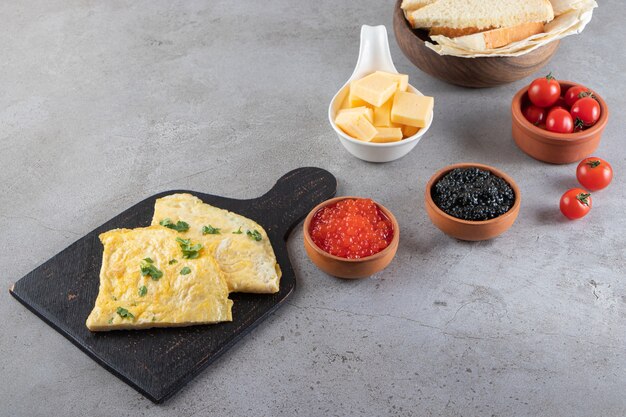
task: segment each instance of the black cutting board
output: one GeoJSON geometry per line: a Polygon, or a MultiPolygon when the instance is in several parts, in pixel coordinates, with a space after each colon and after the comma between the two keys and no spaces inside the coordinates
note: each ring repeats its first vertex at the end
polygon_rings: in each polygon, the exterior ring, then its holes
{"type": "Polygon", "coordinates": [[[11,294],[29,309],[104,367],[154,402],[159,403],[171,396],[280,306],[295,288],[296,278],[288,256],[286,241],[291,231],[315,205],[334,196],[336,191],[336,178],[325,170],[310,167],[297,169],[281,177],[270,191],[257,199],[239,200],[190,191],[180,190],[163,192],[146,199],[125,211],[79,240],[19,280],[10,290],[11,294]],[[188,192],[215,206],[229,210],[253,219],[265,228],[270,239],[283,274],[279,293],[268,295],[246,294],[230,294],[233,303],[233,322],[178,328],[92,333],[85,327],[85,321],[95,302],[98,290],[103,248],[98,238],[99,234],[110,229],[143,227],[150,225],[155,199],[178,192],[188,192]]]}

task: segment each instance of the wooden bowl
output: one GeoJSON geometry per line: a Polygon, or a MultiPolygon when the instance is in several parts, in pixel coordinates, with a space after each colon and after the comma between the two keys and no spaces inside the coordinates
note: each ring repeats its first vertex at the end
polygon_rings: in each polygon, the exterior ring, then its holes
{"type": "MultiPolygon", "coordinates": [[[[578,162],[594,152],[598,146],[609,117],[609,111],[606,102],[594,92],[594,94],[600,105],[601,112],[600,117],[595,125],[583,131],[567,134],[551,132],[536,126],[528,121],[522,113],[522,109],[530,103],[527,92],[528,85],[515,94],[511,104],[512,124],[512,134],[515,142],[521,150],[536,159],[545,162],[556,164],[562,164],[578,162]]],[[[559,81],[563,95],[571,87],[578,84],[567,81],[559,81]]]]}
{"type": "Polygon", "coordinates": [[[521,194],[519,188],[512,178],[503,172],[490,166],[474,163],[461,163],[448,166],[440,170],[431,177],[426,187],[425,194],[425,204],[426,210],[432,222],[442,231],[447,234],[460,240],[473,241],[478,241],[491,239],[498,236],[510,228],[513,224],[518,216],[521,200],[521,194]],[[515,202],[509,211],[495,218],[483,221],[470,221],[457,218],[446,213],[437,206],[432,197],[432,189],[437,182],[446,174],[456,168],[470,168],[472,167],[478,168],[489,171],[496,176],[500,177],[510,185],[514,192],[515,196],[515,202]]]}
{"type": "Polygon", "coordinates": [[[413,30],[400,7],[402,0],[397,0],[394,11],[393,23],[396,40],[401,50],[410,61],[421,70],[448,83],[472,88],[491,87],[516,81],[527,77],[546,65],[558,49],[559,41],[557,40],[526,54],[514,57],[489,57],[467,58],[446,55],[442,56],[426,47],[425,41],[430,40],[426,31],[413,30]]]}
{"type": "Polygon", "coordinates": [[[380,204],[376,203],[385,216],[391,221],[394,232],[392,240],[388,247],[377,253],[371,256],[359,259],[348,259],[335,256],[328,253],[319,248],[313,241],[310,235],[310,227],[312,219],[319,210],[324,207],[345,199],[358,199],[362,197],[343,196],[345,197],[338,197],[325,201],[317,206],[309,213],[304,222],[304,246],[307,254],[313,263],[323,271],[330,275],[341,278],[350,279],[366,278],[386,268],[393,259],[397,251],[400,232],[398,222],[390,211],[380,204]]]}

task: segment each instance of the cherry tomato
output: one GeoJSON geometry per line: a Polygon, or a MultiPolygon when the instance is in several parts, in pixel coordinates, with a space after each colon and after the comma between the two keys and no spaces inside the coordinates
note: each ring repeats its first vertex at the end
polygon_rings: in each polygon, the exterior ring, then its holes
{"type": "Polygon", "coordinates": [[[572,220],[582,218],[590,211],[592,204],[591,194],[584,190],[579,188],[575,188],[569,190],[562,195],[560,202],[560,210],[566,217],[572,220]]]}
{"type": "Polygon", "coordinates": [[[548,114],[553,110],[557,109],[561,109],[567,111],[569,114],[569,109],[567,107],[559,105],[555,105],[546,110],[548,114]]]}
{"type": "Polygon", "coordinates": [[[564,99],[568,107],[572,107],[577,100],[586,96],[592,96],[593,98],[593,93],[589,89],[585,87],[580,85],[570,87],[565,94],[564,99]]]}
{"type": "Polygon", "coordinates": [[[558,99],[553,106],[554,107],[560,107],[569,110],[570,106],[563,97],[559,97],[558,99]]]}
{"type": "Polygon", "coordinates": [[[582,128],[594,125],[598,120],[600,116],[600,106],[597,100],[588,96],[580,99],[575,102],[570,111],[571,115],[574,120],[576,127],[582,129],[582,128]]]}
{"type": "Polygon", "coordinates": [[[581,161],[577,168],[576,175],[579,182],[582,186],[592,191],[596,191],[606,188],[610,183],[613,177],[613,171],[611,165],[604,160],[596,157],[590,157],[581,161]]]}
{"type": "Polygon", "coordinates": [[[560,96],[561,90],[560,85],[556,79],[550,73],[545,77],[534,80],[530,85],[528,92],[529,100],[535,105],[541,107],[550,107],[556,103],[560,96]]]}
{"type": "Polygon", "coordinates": [[[560,133],[569,133],[573,132],[574,128],[574,122],[572,117],[568,111],[564,109],[560,108],[555,108],[548,113],[546,120],[546,129],[553,132],[560,133]]]}
{"type": "Polygon", "coordinates": [[[546,109],[534,105],[530,105],[524,109],[523,108],[523,113],[527,120],[531,123],[537,126],[538,125],[545,121],[546,113],[546,109]]]}

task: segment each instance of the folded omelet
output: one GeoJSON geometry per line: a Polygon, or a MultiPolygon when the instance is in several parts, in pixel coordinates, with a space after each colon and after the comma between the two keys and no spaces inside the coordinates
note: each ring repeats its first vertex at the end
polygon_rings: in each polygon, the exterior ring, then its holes
{"type": "Polygon", "coordinates": [[[230,292],[265,293],[278,293],[281,273],[270,241],[265,230],[257,223],[243,216],[209,205],[191,194],[174,194],[156,200],[152,224],[155,228],[159,225],[177,230],[181,237],[201,242],[209,252],[213,255],[224,275],[230,292]]]}
{"type": "Polygon", "coordinates": [[[232,321],[232,301],[228,299],[228,287],[219,266],[211,255],[193,240],[182,240],[177,232],[160,226],[153,226],[144,228],[111,230],[99,236],[104,246],[103,259],[100,274],[100,286],[94,309],[87,319],[86,324],[91,331],[101,331],[121,329],[140,329],[154,327],[172,327],[232,321]]]}

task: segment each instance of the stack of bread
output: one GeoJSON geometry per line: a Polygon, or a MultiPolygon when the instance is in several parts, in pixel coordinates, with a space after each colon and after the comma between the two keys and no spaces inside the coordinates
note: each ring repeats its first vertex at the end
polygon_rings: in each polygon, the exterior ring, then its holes
{"type": "Polygon", "coordinates": [[[503,55],[517,55],[528,52],[548,42],[571,34],[580,32],[591,18],[591,10],[598,5],[592,0],[410,0],[403,0],[402,7],[406,18],[413,28],[425,30],[436,44],[426,43],[430,48],[441,54],[464,56],[503,55]]]}

